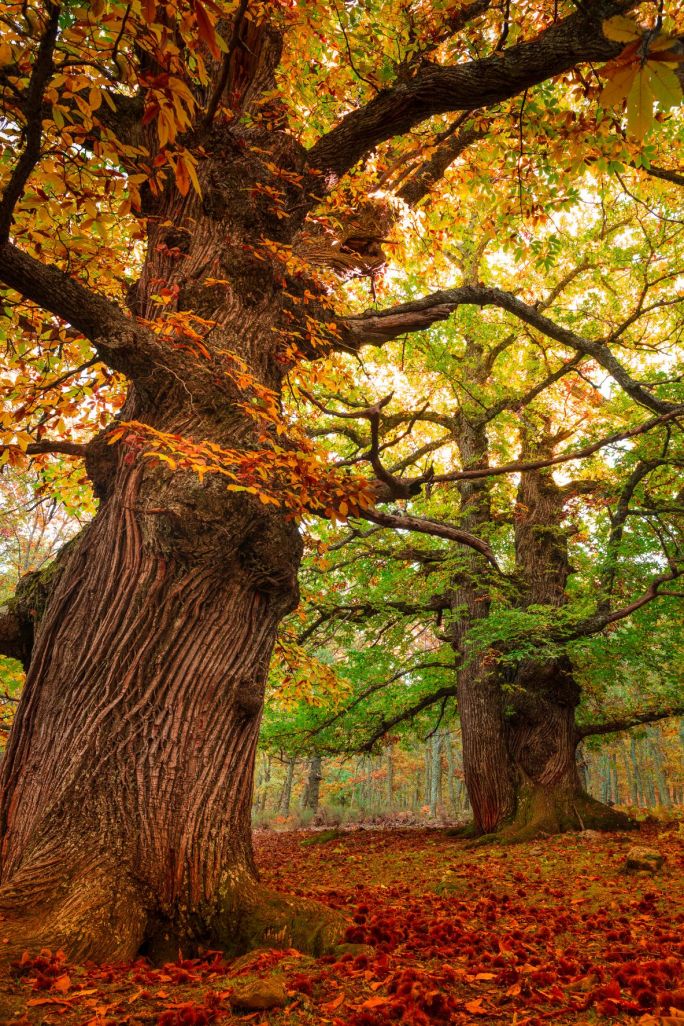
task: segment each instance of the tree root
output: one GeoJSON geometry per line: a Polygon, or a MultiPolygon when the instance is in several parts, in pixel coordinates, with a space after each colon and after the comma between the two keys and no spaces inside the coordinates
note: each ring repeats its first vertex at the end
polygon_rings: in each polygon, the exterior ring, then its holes
{"type": "Polygon", "coordinates": [[[46,880],[24,880],[21,874],[0,888],[0,962],[5,965],[20,958],[25,951],[35,954],[44,949],[63,950],[70,961],[129,960],[137,955],[144,933],[146,914],[138,887],[104,870],[93,870],[86,875],[46,888],[46,880]]]}
{"type": "Polygon", "coordinates": [[[258,888],[246,899],[242,898],[239,909],[222,917],[213,932],[213,943],[230,956],[236,956],[258,947],[293,948],[316,957],[328,952],[343,939],[344,930],[348,923],[339,913],[315,901],[288,897],[273,891],[258,888]]]}
{"type": "Polygon", "coordinates": [[[492,844],[513,845],[546,838],[561,833],[590,830],[603,831],[620,831],[638,829],[639,824],[624,813],[605,805],[585,793],[569,794],[532,786],[524,788],[519,796],[516,814],[510,822],[503,824],[498,831],[473,838],[465,847],[476,848],[492,844]]]}
{"type": "Polygon", "coordinates": [[[156,916],[150,917],[145,940],[139,952],[157,966],[176,959],[180,953],[185,957],[194,957],[207,950],[219,950],[228,958],[235,958],[258,948],[295,948],[303,953],[317,957],[332,950],[342,939],[347,923],[340,914],[315,901],[289,897],[260,887],[255,881],[244,878],[227,892],[217,912],[190,917],[181,931],[168,921],[156,916]]]}
{"type": "Polygon", "coordinates": [[[475,822],[471,821],[461,826],[445,829],[444,834],[449,837],[459,838],[466,840],[474,840],[480,836],[480,832],[475,822]]]}

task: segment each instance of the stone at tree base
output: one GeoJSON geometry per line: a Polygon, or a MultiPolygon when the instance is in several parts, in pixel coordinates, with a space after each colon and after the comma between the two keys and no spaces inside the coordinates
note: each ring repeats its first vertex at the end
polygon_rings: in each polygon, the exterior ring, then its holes
{"type": "Polygon", "coordinates": [[[644,847],[632,847],[627,854],[624,866],[624,872],[630,873],[645,872],[653,874],[661,869],[665,861],[665,856],[656,850],[644,847]]]}
{"type": "Polygon", "coordinates": [[[273,1008],[286,1006],[287,996],[282,979],[275,977],[270,978],[246,980],[236,985],[230,998],[230,1002],[233,1007],[248,1010],[267,1010],[273,1008]]]}
{"type": "Polygon", "coordinates": [[[342,943],[334,946],[333,950],[333,954],[339,958],[345,955],[350,955],[357,957],[361,955],[374,956],[376,953],[375,948],[370,945],[359,943],[342,943]]]}

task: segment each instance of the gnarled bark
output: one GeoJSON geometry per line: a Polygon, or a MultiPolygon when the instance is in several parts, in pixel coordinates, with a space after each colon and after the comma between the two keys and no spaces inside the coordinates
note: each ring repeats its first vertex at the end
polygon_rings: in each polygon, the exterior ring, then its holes
{"type": "MultiPolygon", "coordinates": [[[[225,477],[171,468],[147,457],[144,431],[132,430],[113,446],[105,434],[88,445],[86,467],[102,505],[94,520],[63,556],[36,616],[19,600],[6,623],[9,645],[20,625],[26,636],[19,651],[30,666],[0,778],[0,906],[3,959],[28,948],[62,948],[75,959],[129,959],[142,949],[157,959],[212,946],[234,952],[256,943],[296,944],[320,951],[339,932],[339,917],[318,906],[294,903],[261,890],[252,854],[250,820],[254,759],[268,668],[278,623],[298,603],[297,574],[302,547],[298,529],[285,508],[261,504],[257,495],[227,490],[225,477]]],[[[97,345],[105,356],[112,351],[131,383],[122,419],[228,451],[259,451],[269,427],[244,410],[250,399],[233,373],[235,358],[255,383],[278,397],[287,364],[282,337],[301,328],[293,297],[301,282],[283,287],[283,265],[268,251],[254,252],[263,239],[290,244],[307,209],[280,220],[266,189],[276,183],[286,204],[301,205],[302,187],[283,185],[278,173],[302,169],[302,150],[286,132],[222,121],[207,127],[200,171],[202,197],[173,190],[144,198],[150,218],[146,261],[129,301],[135,314],[150,321],[188,310],[211,325],[198,348],[179,327],[160,338],[131,320],[127,332],[103,315],[97,345]],[[160,280],[175,299],[163,309],[156,298],[160,280]]],[[[268,45],[252,48],[253,69],[244,68],[243,108],[271,83],[279,42],[264,22],[268,45]]]]}
{"type": "MultiPolygon", "coordinates": [[[[576,767],[576,747],[582,737],[575,724],[575,712],[581,696],[568,657],[529,659],[507,674],[502,668],[496,652],[486,651],[467,656],[459,673],[458,702],[463,738],[464,775],[474,815],[475,834],[518,840],[569,830],[626,828],[632,825],[628,817],[590,798],[583,789],[576,767]]],[[[565,589],[570,570],[563,519],[566,493],[557,486],[549,470],[534,469],[520,475],[515,525],[516,565],[520,608],[536,605],[559,608],[566,602],[565,589]]],[[[470,574],[455,582],[454,607],[459,610],[455,632],[456,643],[462,646],[472,626],[489,608],[487,593],[474,565],[470,574]]],[[[458,482],[466,527],[474,530],[489,517],[489,489],[485,478],[458,482]]],[[[487,440],[483,425],[461,423],[456,433],[464,468],[487,465],[487,440]]],[[[529,463],[539,456],[536,440],[526,437],[522,459],[529,463]]],[[[552,440],[543,438],[544,451],[551,451],[552,440]]]]}

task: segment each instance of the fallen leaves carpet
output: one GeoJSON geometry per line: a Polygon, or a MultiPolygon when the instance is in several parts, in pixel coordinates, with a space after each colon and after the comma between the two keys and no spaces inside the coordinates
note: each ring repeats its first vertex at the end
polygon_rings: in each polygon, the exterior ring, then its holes
{"type": "Polygon", "coordinates": [[[213,954],[154,968],[146,963],[73,966],[59,955],[30,953],[0,983],[0,1023],[33,1026],[203,1026],[246,1022],[252,1026],[383,1026],[394,1023],[416,1026],[445,1023],[489,1023],[522,1026],[639,1023],[643,1026],[684,1026],[684,830],[648,826],[640,834],[567,835],[513,847],[495,846],[473,849],[437,830],[356,830],[336,835],[257,833],[257,856],[264,883],[283,892],[314,898],[340,910],[349,921],[345,945],[334,954],[315,959],[291,950],[258,951],[230,963],[213,954]],[[634,844],[649,844],[667,857],[663,869],[655,875],[624,875],[626,851],[634,844]],[[286,1004],[267,1011],[236,1006],[236,993],[266,984],[279,990],[286,1004]]]}

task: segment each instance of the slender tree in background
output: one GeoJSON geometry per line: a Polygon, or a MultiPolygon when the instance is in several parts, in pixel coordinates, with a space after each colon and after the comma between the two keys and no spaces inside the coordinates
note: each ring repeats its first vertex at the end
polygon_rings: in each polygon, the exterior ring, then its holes
{"type": "MultiPolygon", "coordinates": [[[[328,943],[339,929],[333,917],[266,894],[259,886],[251,852],[249,814],[255,749],[269,661],[280,620],[295,607],[302,542],[294,519],[308,512],[345,517],[396,497],[325,463],[280,408],[285,379],[304,358],[337,381],[334,355],[421,330],[465,304],[505,306],[530,324],[536,308],[481,284],[463,283],[448,292],[354,316],[329,277],[374,272],[382,263],[386,236],[397,245],[396,267],[406,280],[423,269],[402,269],[402,234],[377,189],[415,205],[467,146],[487,142],[505,159],[504,137],[519,139],[528,102],[547,108],[557,134],[553,147],[568,173],[585,143],[591,156],[612,138],[628,163],[637,157],[621,134],[620,114],[602,117],[593,67],[609,60],[603,107],[620,107],[629,77],[630,130],[639,138],[668,104],[676,103],[678,55],[678,4],[652,5],[640,24],[624,21],[631,0],[529,4],[372,4],[339,12],[328,4],[197,1],[173,4],[101,0],[91,5],[5,2],[2,6],[3,197],[0,206],[0,280],[6,285],[8,390],[4,422],[7,460],[58,454],[82,460],[100,506],[93,521],[45,574],[18,593],[1,635],[24,637],[28,679],[3,763],[0,808],[3,958],[27,947],[64,947],[73,958],[129,958],[142,948],[157,957],[206,945],[232,950],[265,940],[313,948],[328,943]],[[121,409],[108,424],[108,403],[121,409]]],[[[570,346],[592,356],[624,386],[631,378],[608,344],[573,337],[570,346]]],[[[653,390],[634,380],[628,387],[653,405],[653,390]]],[[[654,173],[671,178],[666,152],[654,173]]],[[[449,250],[448,231],[431,237],[449,250]]]]}

